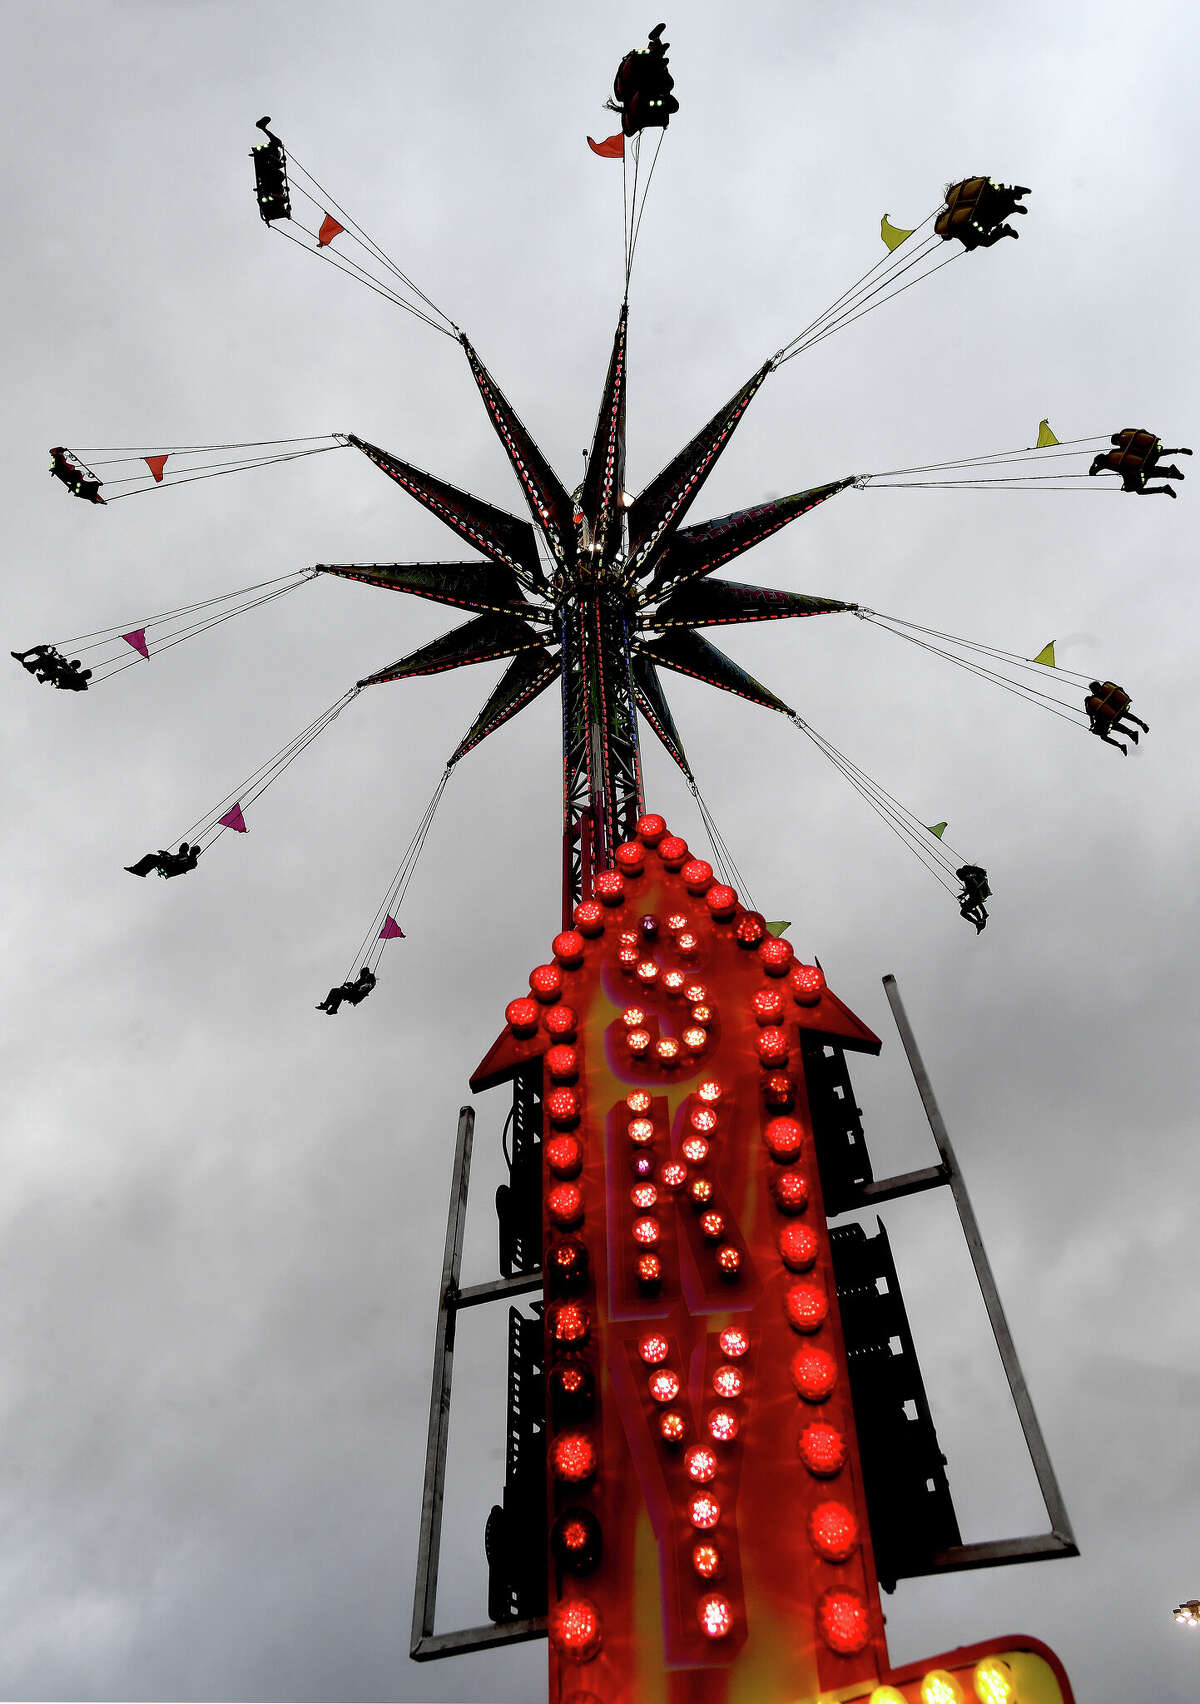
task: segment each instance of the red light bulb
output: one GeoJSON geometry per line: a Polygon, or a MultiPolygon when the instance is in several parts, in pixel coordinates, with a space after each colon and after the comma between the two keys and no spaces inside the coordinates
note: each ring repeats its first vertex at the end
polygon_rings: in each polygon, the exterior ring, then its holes
{"type": "Polygon", "coordinates": [[[563,1004],[556,1004],[545,1011],[543,1020],[544,1026],[548,1033],[557,1040],[569,1041],[573,1039],[576,1033],[578,1021],[576,1012],[570,1007],[563,1004]]]}
{"type": "Polygon", "coordinates": [[[642,1360],[648,1365],[657,1366],[665,1362],[669,1354],[669,1342],[663,1333],[655,1331],[644,1334],[639,1341],[638,1352],[642,1360]]]}
{"type": "Polygon", "coordinates": [[[644,1117],[638,1117],[629,1121],[627,1125],[627,1133],[631,1142],[638,1146],[646,1146],[652,1143],[654,1138],[654,1125],[651,1119],[644,1117]]]}
{"type": "Polygon", "coordinates": [[[685,1471],[694,1482],[701,1484],[708,1484],[715,1478],[717,1470],[717,1459],[712,1449],[705,1445],[692,1445],[685,1453],[684,1458],[685,1471]]]}
{"type": "Polygon", "coordinates": [[[667,971],[662,980],[662,985],[668,995],[677,996],[682,992],[686,979],[683,973],[677,970],[667,971]]]}
{"type": "Polygon", "coordinates": [[[678,836],[665,836],[658,844],[658,854],[665,867],[671,870],[679,870],[689,857],[687,842],[678,836]]]}
{"type": "Polygon", "coordinates": [[[703,1103],[691,1109],[688,1122],[691,1129],[702,1135],[710,1135],[716,1130],[718,1122],[717,1115],[711,1106],[703,1103]]]}
{"type": "Polygon", "coordinates": [[[593,884],[595,896],[604,906],[611,908],[621,904],[625,896],[625,880],[619,870],[608,870],[597,875],[593,884]]]}
{"type": "Polygon", "coordinates": [[[579,1098],[574,1089],[566,1087],[559,1087],[551,1091],[545,1098],[545,1107],[552,1125],[559,1128],[570,1128],[579,1122],[579,1098]]]}
{"type": "Polygon", "coordinates": [[[643,1179],[650,1177],[654,1167],[653,1156],[645,1152],[634,1152],[631,1156],[631,1172],[636,1178],[643,1179]]]}
{"type": "Polygon", "coordinates": [[[665,1163],[659,1168],[658,1179],[662,1187],[673,1192],[681,1188],[686,1181],[688,1173],[686,1165],[676,1161],[670,1161],[665,1163]]]}
{"type": "Polygon", "coordinates": [[[638,929],[643,941],[654,941],[658,937],[660,930],[659,918],[653,914],[644,914],[639,918],[638,929]]]}
{"type": "Polygon", "coordinates": [[[661,1066],[668,1067],[673,1067],[678,1064],[680,1052],[680,1044],[676,1039],[667,1037],[660,1039],[655,1045],[655,1055],[661,1066]]]}
{"type": "Polygon", "coordinates": [[[648,987],[652,986],[657,982],[659,974],[659,966],[651,959],[640,959],[636,965],[636,975],[639,982],[648,987]]]}
{"type": "Polygon", "coordinates": [[[563,1432],[555,1439],[551,1454],[552,1466],[555,1477],[569,1483],[583,1483],[595,1475],[597,1463],[594,1446],[589,1435],[581,1432],[563,1432]]]}
{"type": "Polygon", "coordinates": [[[690,1015],[693,1023],[698,1026],[706,1026],[712,1024],[714,1015],[711,1007],[705,1004],[698,1004],[693,1007],[690,1015]]]}
{"type": "Polygon", "coordinates": [[[682,930],[686,929],[688,925],[688,919],[685,914],[673,913],[666,918],[666,926],[672,935],[676,935],[682,930]]]}
{"type": "Polygon", "coordinates": [[[721,1331],[718,1341],[722,1353],[730,1359],[739,1359],[747,1353],[750,1345],[747,1333],[741,1327],[731,1326],[721,1331]]]}
{"type": "Polygon", "coordinates": [[[769,1070],[773,1070],[788,1063],[789,1045],[786,1031],[779,1027],[772,1026],[761,1029],[757,1037],[756,1048],[761,1065],[769,1070]]]}
{"type": "Polygon", "coordinates": [[[781,937],[766,936],[758,946],[758,956],[763,968],[769,975],[778,977],[786,974],[794,958],[794,950],[791,943],[781,937]]]}
{"type": "Polygon", "coordinates": [[[558,1651],[571,1662],[583,1663],[594,1659],[602,1645],[602,1633],[599,1612],[591,1600],[581,1597],[574,1597],[560,1601],[551,1609],[547,1623],[548,1636],[558,1651]]]}
{"type": "Polygon", "coordinates": [[[758,912],[746,912],[738,919],[735,930],[735,938],[740,946],[747,949],[756,948],[765,939],[767,932],[764,918],[758,912]]]}
{"type": "Polygon", "coordinates": [[[813,1346],[804,1346],[792,1356],[789,1368],[792,1381],[800,1397],[805,1401],[816,1403],[826,1400],[833,1390],[837,1381],[837,1368],[833,1356],[824,1350],[813,1346]]]}
{"type": "Polygon", "coordinates": [[[662,1261],[656,1252],[648,1251],[638,1255],[635,1264],[635,1275],[639,1284],[647,1291],[654,1291],[661,1285],[663,1274],[662,1261]]]}
{"type": "Polygon", "coordinates": [[[645,1182],[635,1185],[630,1192],[630,1198],[634,1207],[642,1211],[647,1211],[656,1205],[659,1193],[653,1183],[645,1182]]]}
{"type": "Polygon", "coordinates": [[[685,1161],[692,1165],[700,1165],[705,1162],[709,1154],[709,1144],[706,1139],[700,1136],[693,1136],[688,1138],[683,1142],[681,1150],[685,1161]]]}
{"type": "Polygon", "coordinates": [[[805,1426],[797,1441],[797,1450],[804,1465],[814,1476],[826,1478],[834,1476],[840,1471],[846,1460],[846,1446],[844,1437],[835,1427],[825,1422],[815,1421],[805,1426]]]}
{"type": "Polygon", "coordinates": [[[692,1178],[688,1186],[688,1192],[694,1206],[698,1208],[706,1207],[711,1200],[713,1192],[713,1185],[706,1177],[692,1178]]]}
{"type": "Polygon", "coordinates": [[[689,931],[684,931],[677,938],[676,944],[680,953],[687,958],[696,954],[699,949],[699,941],[695,934],[689,931]]]}
{"type": "Polygon", "coordinates": [[[783,1019],[785,1007],[782,994],[776,989],[764,988],[755,994],[752,1001],[752,1012],[759,1025],[779,1025],[783,1019]]]}
{"type": "Polygon", "coordinates": [[[685,998],[692,1004],[704,1004],[708,998],[708,991],[704,984],[693,980],[685,986],[685,998]]]}
{"type": "Polygon", "coordinates": [[[789,1324],[797,1331],[806,1334],[814,1333],[823,1325],[828,1316],[829,1307],[827,1295],[819,1286],[811,1283],[796,1283],[789,1288],[784,1299],[784,1306],[789,1324]]]}
{"type": "Polygon", "coordinates": [[[707,907],[716,921],[727,921],[733,918],[738,906],[738,895],[734,888],[726,884],[717,883],[710,887],[705,896],[707,907]]]}
{"type": "Polygon", "coordinates": [[[618,962],[623,972],[628,975],[633,973],[639,961],[640,956],[638,946],[631,944],[624,944],[619,947],[617,955],[618,962]]]}
{"type": "Polygon", "coordinates": [[[723,1364],[715,1370],[713,1378],[713,1387],[716,1395],[727,1400],[731,1400],[741,1395],[744,1385],[744,1379],[741,1369],[732,1364],[723,1364]]]}
{"type": "Polygon", "coordinates": [[[843,1502],[827,1501],[816,1506],[809,1516],[807,1528],[810,1541],[815,1551],[825,1560],[839,1563],[848,1560],[858,1546],[859,1540],[858,1522],[852,1512],[843,1502]]]}
{"type": "Polygon", "coordinates": [[[635,840],[618,845],[613,858],[619,870],[627,877],[635,877],[641,874],[644,868],[645,854],[642,845],[635,840]]]}
{"type": "Polygon", "coordinates": [[[574,929],[557,934],[552,943],[552,952],[559,963],[569,968],[577,966],[583,959],[585,948],[584,936],[574,929]]]}
{"type": "Polygon", "coordinates": [[[790,1223],[782,1226],[777,1239],[779,1251],[785,1265],[792,1271],[807,1271],[814,1265],[819,1251],[819,1238],[811,1227],[802,1223],[790,1223]]]}
{"type": "Polygon", "coordinates": [[[720,1505],[711,1492],[703,1491],[693,1495],[690,1503],[689,1512],[691,1523],[700,1530],[710,1530],[718,1524],[720,1517],[720,1505]]]}
{"type": "Polygon", "coordinates": [[[817,1005],[826,986],[826,980],[820,967],[796,962],[789,972],[789,982],[795,1003],[807,1007],[817,1005]]]}
{"type": "Polygon", "coordinates": [[[661,1368],[651,1375],[648,1381],[649,1394],[656,1403],[665,1404],[674,1401],[679,1394],[680,1384],[678,1376],[672,1370],[661,1368]]]}
{"type": "Polygon", "coordinates": [[[625,1103],[630,1112],[637,1114],[644,1114],[649,1112],[652,1102],[652,1098],[648,1090],[642,1089],[636,1089],[627,1094],[625,1103]]]}
{"type": "Polygon", "coordinates": [[[650,1247],[654,1246],[659,1241],[661,1230],[658,1220],[651,1215],[636,1219],[632,1227],[632,1236],[639,1245],[650,1247]]]}
{"type": "Polygon", "coordinates": [[[725,1232],[725,1223],[724,1216],[717,1210],[708,1210],[701,1214],[698,1223],[705,1240],[714,1243],[720,1241],[725,1232]]]}
{"type": "Polygon", "coordinates": [[[822,1637],[827,1645],[838,1654],[852,1655],[862,1651],[868,1642],[870,1631],[869,1615],[866,1604],[860,1594],[847,1588],[835,1587],[824,1592],[818,1600],[816,1611],[817,1624],[822,1637]]]}
{"type": "Polygon", "coordinates": [[[552,1079],[562,1081],[574,1080],[578,1073],[578,1056],[575,1049],[565,1044],[558,1044],[549,1049],[546,1056],[546,1065],[552,1079]]]}
{"type": "Polygon", "coordinates": [[[731,1282],[739,1278],[742,1265],[742,1255],[740,1250],[732,1244],[726,1244],[717,1249],[716,1261],[721,1274],[724,1279],[731,1282]]]}
{"type": "Polygon", "coordinates": [[[537,1001],[525,995],[510,1001],[505,1009],[505,1017],[514,1035],[525,1038],[536,1030],[540,1014],[537,1001]]]}
{"type": "Polygon", "coordinates": [[[698,1025],[692,1025],[683,1031],[682,1040],[684,1048],[691,1053],[700,1053],[706,1045],[708,1039],[706,1030],[698,1025]]]}
{"type": "Polygon", "coordinates": [[[793,1105],[795,1097],[795,1083],[784,1071],[768,1075],[763,1082],[763,1096],[767,1105],[773,1108],[789,1108],[793,1105]]]}
{"type": "Polygon", "coordinates": [[[546,1143],[545,1150],[546,1161],[549,1169],[557,1178],[570,1179],[577,1177],[582,1167],[582,1148],[578,1139],[570,1135],[559,1135],[553,1137],[546,1143]]]}
{"type": "Polygon", "coordinates": [[[769,1186],[777,1208],[780,1212],[790,1215],[797,1214],[803,1211],[807,1205],[809,1197],[809,1186],[804,1174],[797,1172],[775,1173],[771,1178],[769,1186]]]}
{"type": "Polygon", "coordinates": [[[560,997],[563,985],[562,971],[557,964],[551,963],[538,966],[530,973],[529,980],[531,991],[540,1002],[552,1003],[560,997]]]}
{"type": "Polygon", "coordinates": [[[650,1049],[652,1038],[650,1032],[644,1029],[634,1029],[627,1034],[627,1045],[630,1052],[636,1056],[645,1055],[650,1049]]]}
{"type": "Polygon", "coordinates": [[[725,1638],[733,1628],[733,1614],[731,1606],[727,1599],[719,1593],[709,1593],[702,1599],[698,1608],[698,1617],[701,1628],[707,1637],[714,1639],[725,1638]]]}
{"type": "Polygon", "coordinates": [[[636,824],[636,832],[640,840],[646,845],[652,847],[658,844],[667,830],[665,820],[662,816],[655,814],[648,814],[641,817],[636,824]]]}
{"type": "Polygon", "coordinates": [[[701,1082],[696,1091],[697,1098],[703,1102],[713,1105],[720,1101],[722,1092],[720,1084],[716,1080],[710,1079],[701,1082]]]}
{"type": "Polygon", "coordinates": [[[725,1408],[715,1408],[708,1414],[708,1427],[710,1435],[716,1442],[723,1443],[732,1442],[737,1436],[740,1424],[737,1416],[732,1410],[725,1408]]]}
{"type": "Polygon", "coordinates": [[[711,864],[701,859],[689,859],[680,870],[680,874],[690,894],[697,896],[704,894],[713,882],[713,872],[711,864]]]}
{"type": "Polygon", "coordinates": [[[793,1117],[781,1116],[770,1120],[763,1131],[763,1140],[772,1157],[782,1164],[791,1164],[798,1158],[803,1148],[804,1132],[802,1125],[793,1117]]]}
{"type": "MultiPolygon", "coordinates": [[[[587,1309],[577,1302],[565,1302],[552,1311],[550,1325],[551,1333],[556,1343],[568,1348],[580,1347],[587,1340],[590,1330],[590,1317],[587,1309]]],[[[583,1251],[585,1260],[587,1251],[583,1251]]]]}
{"type": "Polygon", "coordinates": [[[692,1553],[692,1563],[695,1573],[701,1578],[706,1580],[719,1579],[724,1572],[721,1554],[717,1546],[708,1541],[694,1546],[692,1553]]]}
{"type": "Polygon", "coordinates": [[[674,1447],[682,1443],[686,1438],[689,1428],[687,1419],[679,1410],[669,1409],[660,1414],[659,1426],[660,1434],[666,1444],[674,1447]]]}
{"type": "Polygon", "coordinates": [[[546,1198],[547,1213],[553,1223],[561,1228],[571,1228],[580,1223],[583,1217],[583,1197],[579,1186],[572,1182],[562,1182],[551,1188],[546,1198]]]}
{"type": "Polygon", "coordinates": [[[574,907],[573,917],[577,930],[586,937],[593,938],[600,935],[604,928],[604,912],[602,906],[595,900],[584,900],[574,907]]]}

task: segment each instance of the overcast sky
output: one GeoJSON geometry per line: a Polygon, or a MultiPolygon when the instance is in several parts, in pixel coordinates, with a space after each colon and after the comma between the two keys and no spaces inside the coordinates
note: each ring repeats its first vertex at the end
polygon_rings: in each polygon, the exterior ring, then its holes
{"type": "MultiPolygon", "coordinates": [[[[470,1075],[558,925],[559,712],[552,692],[460,766],[445,797],[373,998],[331,1023],[312,1008],[347,965],[444,764],[500,671],[497,665],[366,692],[186,881],[137,883],[121,867],[184,829],[359,677],[455,624],[452,611],[324,579],[84,696],[52,693],[6,664],[0,1361],[0,1694],[11,1699],[537,1699],[545,1646],[417,1668],[407,1654],[432,1337],[455,1120],[470,1075]]],[[[933,1157],[879,981],[895,972],[959,1151],[1083,1555],[1077,1560],[903,1585],[884,1605],[897,1662],[1019,1629],[1057,1648],[1082,1700],[1193,1704],[1200,1648],[1169,1611],[1200,1591],[1196,1267],[1196,472],[1173,504],[1097,492],[849,491],[760,548],[732,577],[849,599],[1029,656],[1055,637],[1061,664],[1123,681],[1154,733],[1128,758],[851,616],[725,631],[724,646],[992,876],[992,923],[978,939],[950,900],[785,720],[686,680],[667,684],[699,781],[755,895],[886,1045],[853,1069],[877,1176],[933,1157]]],[[[521,502],[459,350],[266,230],[256,216],[248,154],[260,114],[466,331],[565,478],[589,438],[620,296],[619,168],[588,153],[617,60],[658,17],[634,5],[480,4],[7,3],[0,170],[5,242],[4,651],[139,618],[320,561],[456,558],[459,544],[359,456],[341,453],[95,509],[46,478],[46,446],[241,441],[349,429],[513,509],[521,502]]],[[[771,377],[692,513],[698,519],[842,475],[1032,443],[1044,415],[1063,439],[1145,424],[1171,445],[1200,438],[1194,314],[1197,13],[1184,5],[694,3],[667,16],[679,102],[654,181],[631,292],[628,481],[636,491],[753,370],[876,259],[879,215],[916,225],[951,179],[980,171],[1033,187],[1020,241],[969,257],[771,377]]],[[[885,1210],[966,1539],[1004,1537],[1045,1525],[950,1207],[927,1195],[885,1210]]],[[[483,1520],[503,1481],[502,1308],[461,1323],[440,1627],[484,1619],[483,1520]]],[[[481,1100],[465,1280],[490,1276],[503,1090],[481,1100]]],[[[680,777],[647,746],[648,800],[700,848],[704,837],[680,777]]]]}

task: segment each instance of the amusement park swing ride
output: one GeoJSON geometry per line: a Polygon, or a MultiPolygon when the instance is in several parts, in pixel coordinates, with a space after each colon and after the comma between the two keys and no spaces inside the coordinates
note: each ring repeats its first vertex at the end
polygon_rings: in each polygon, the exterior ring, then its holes
{"type": "Polygon", "coordinates": [[[881,220],[884,256],[755,372],[636,496],[625,483],[629,286],[648,192],[675,102],[662,25],[619,63],[611,103],[622,127],[591,150],[622,165],[625,284],[584,478],[573,491],[557,476],[468,338],[259,120],[254,185],[263,222],[459,344],[528,508],[528,518],[500,509],[350,432],[256,443],[53,448],[50,471],[76,497],[96,504],[345,447],[359,451],[473,551],[461,562],[319,564],[224,595],[12,655],[43,684],[80,692],[323,575],[423,597],[467,613],[459,627],[363,678],[187,830],[176,853],[165,847],[126,867],[136,876],[189,874],[281,774],[367,687],[502,659],[507,668],[448,762],[346,977],[319,1006],[329,1016],[369,996],[440,800],[459,762],[556,682],[562,691],[562,925],[470,1081],[473,1092],[512,1085],[503,1145],[509,1180],[497,1193],[500,1277],[463,1288],[459,1273],[474,1124],[472,1107],[460,1110],[439,1302],[411,1654],[420,1661],[547,1636],[550,1704],[817,1704],[1063,1704],[1073,1697],[1060,1661],[1035,1637],[1005,1635],[898,1668],[888,1658],[880,1596],[904,1577],[1075,1555],[1076,1546],[949,1138],[893,978],[884,986],[938,1149],[938,1163],[893,1178],[874,1178],[846,1058],[883,1045],[754,905],[697,785],[664,689],[663,672],[686,675],[788,718],[949,892],[978,932],[987,924],[988,873],[945,843],[946,823],[928,825],[700,632],[723,624],[852,615],[932,652],[1123,750],[1145,730],[1122,686],[1062,670],[1050,644],[1033,659],[847,602],[715,577],[754,545],[847,491],[906,485],[1108,490],[1173,496],[1182,474],[1154,434],[1138,426],[1061,443],[1044,420],[1035,445],[846,477],[690,525],[690,508],[763,384],[786,363],[966,254],[1014,236],[1029,190],[974,176],[950,185],[937,209],[910,231],[881,220]],[[887,1237],[841,1215],[938,1186],[951,1190],[1047,1511],[1046,1533],[964,1544],[887,1237]],[[490,1574],[486,1623],[439,1633],[435,1613],[455,1329],[460,1310],[498,1300],[509,1306],[505,1485],[482,1534],[490,1574]],[[701,858],[643,798],[639,717],[684,774],[713,857],[701,858]]]}

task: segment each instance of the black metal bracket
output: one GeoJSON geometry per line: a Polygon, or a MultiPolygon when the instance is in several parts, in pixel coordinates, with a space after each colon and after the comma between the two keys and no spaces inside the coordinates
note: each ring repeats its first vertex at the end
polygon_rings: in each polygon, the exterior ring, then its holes
{"type": "Polygon", "coordinates": [[[961,1170],[904,1008],[893,975],[881,979],[940,1158],[940,1164],[859,1186],[851,1200],[842,1200],[841,1212],[945,1185],[951,1189],[979,1287],[1050,1524],[1049,1533],[951,1546],[935,1552],[926,1567],[913,1571],[930,1574],[1079,1555],[1066,1508],[1031,1399],[961,1170]]]}
{"type": "Polygon", "coordinates": [[[545,1616],[436,1633],[435,1620],[456,1320],[459,1309],[542,1290],[541,1274],[522,1274],[460,1289],[459,1282],[474,1127],[474,1108],[467,1106],[460,1108],[439,1298],[410,1650],[413,1660],[425,1661],[546,1636],[545,1616]]]}

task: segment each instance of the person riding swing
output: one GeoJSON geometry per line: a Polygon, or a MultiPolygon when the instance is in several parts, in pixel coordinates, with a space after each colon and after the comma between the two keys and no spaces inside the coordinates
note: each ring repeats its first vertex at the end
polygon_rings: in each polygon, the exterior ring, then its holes
{"type": "Polygon", "coordinates": [[[1174,499],[1178,494],[1170,484],[1150,486],[1148,482],[1151,478],[1181,481],[1185,475],[1174,465],[1160,466],[1163,457],[1175,455],[1192,456],[1192,449],[1184,447],[1169,449],[1164,447],[1154,434],[1144,429],[1127,428],[1111,435],[1110,441],[1115,448],[1097,454],[1088,470],[1090,477],[1107,470],[1119,474],[1124,492],[1141,495],[1165,494],[1174,499]]]}
{"type": "Polygon", "coordinates": [[[330,989],[324,1001],[317,1004],[316,1009],[324,1011],[329,1015],[336,1015],[342,1002],[356,1006],[362,1002],[377,984],[377,978],[368,966],[364,965],[354,980],[330,989]]]}
{"type": "Polygon", "coordinates": [[[183,841],[176,854],[164,849],[146,854],[133,865],[125,867],[129,872],[144,878],[156,870],[159,875],[167,879],[184,874],[196,868],[201,848],[183,841]]]}
{"type": "Polygon", "coordinates": [[[974,924],[978,934],[985,928],[988,915],[984,901],[991,896],[986,870],[982,867],[967,864],[956,870],[955,875],[964,885],[959,897],[961,916],[974,924]]]}
{"type": "Polygon", "coordinates": [[[1140,737],[1135,729],[1126,725],[1126,721],[1137,724],[1144,732],[1149,733],[1149,726],[1130,711],[1131,698],[1124,690],[1114,682],[1091,681],[1089,685],[1090,694],[1085,700],[1084,708],[1088,715],[1090,731],[1105,742],[1116,746],[1126,756],[1129,748],[1111,736],[1116,732],[1120,732],[1137,744],[1140,737]]]}

